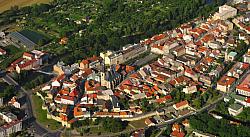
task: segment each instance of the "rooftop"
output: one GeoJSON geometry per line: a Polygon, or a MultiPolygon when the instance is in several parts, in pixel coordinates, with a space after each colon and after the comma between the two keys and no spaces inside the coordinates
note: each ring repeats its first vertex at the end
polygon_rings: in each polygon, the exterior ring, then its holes
{"type": "Polygon", "coordinates": [[[236,78],[231,77],[227,76],[223,76],[217,83],[220,85],[225,86],[231,85],[235,82],[236,78]]]}
{"type": "Polygon", "coordinates": [[[243,80],[236,88],[240,90],[244,90],[245,91],[250,92],[250,73],[247,74],[247,75],[243,80]]]}
{"type": "Polygon", "coordinates": [[[239,104],[235,103],[233,105],[232,103],[229,107],[230,109],[237,110],[241,109],[243,106],[239,104]]]}

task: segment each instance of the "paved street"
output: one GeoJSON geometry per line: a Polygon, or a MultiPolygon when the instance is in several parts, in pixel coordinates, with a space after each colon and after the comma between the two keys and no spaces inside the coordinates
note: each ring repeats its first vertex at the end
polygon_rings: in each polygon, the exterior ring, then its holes
{"type": "Polygon", "coordinates": [[[11,85],[14,85],[20,88],[21,92],[22,91],[26,98],[26,102],[25,106],[27,107],[25,110],[25,111],[27,115],[26,119],[24,119],[24,122],[30,123],[31,127],[30,129],[33,130],[36,136],[40,136],[53,137],[60,137],[60,135],[62,131],[62,129],[58,131],[55,132],[49,131],[38,123],[37,123],[33,114],[33,111],[31,102],[31,98],[32,92],[26,90],[22,87],[14,80],[7,74],[3,77],[3,79],[4,81],[11,85]]]}

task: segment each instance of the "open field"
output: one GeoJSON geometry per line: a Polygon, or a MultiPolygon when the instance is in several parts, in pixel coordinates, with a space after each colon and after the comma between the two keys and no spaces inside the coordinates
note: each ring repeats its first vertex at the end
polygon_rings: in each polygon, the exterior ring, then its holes
{"type": "Polygon", "coordinates": [[[0,0],[0,13],[11,8],[12,6],[19,5],[17,6],[21,7],[34,4],[39,3],[47,3],[53,0],[0,0]]]}

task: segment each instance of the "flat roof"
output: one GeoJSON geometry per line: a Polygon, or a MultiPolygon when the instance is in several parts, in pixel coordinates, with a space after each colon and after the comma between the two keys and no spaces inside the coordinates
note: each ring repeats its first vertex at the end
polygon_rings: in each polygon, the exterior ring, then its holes
{"type": "Polygon", "coordinates": [[[232,104],[228,107],[234,110],[238,110],[242,108],[243,106],[239,104],[236,103],[232,104]]]}

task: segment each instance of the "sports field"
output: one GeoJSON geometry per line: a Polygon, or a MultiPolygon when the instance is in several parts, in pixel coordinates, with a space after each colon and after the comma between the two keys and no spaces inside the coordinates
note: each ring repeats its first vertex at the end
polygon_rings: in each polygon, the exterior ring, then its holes
{"type": "Polygon", "coordinates": [[[0,13],[11,8],[11,7],[16,5],[20,7],[21,7],[34,4],[37,3],[47,3],[53,0],[0,0],[0,13]]]}

